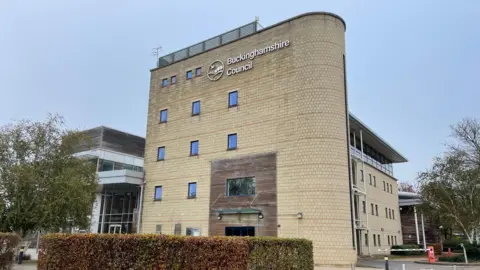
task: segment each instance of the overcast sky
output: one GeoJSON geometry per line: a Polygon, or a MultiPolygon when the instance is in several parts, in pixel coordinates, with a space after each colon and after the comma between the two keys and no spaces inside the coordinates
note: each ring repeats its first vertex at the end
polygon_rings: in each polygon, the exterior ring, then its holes
{"type": "Polygon", "coordinates": [[[471,0],[457,1],[407,1],[307,0],[285,1],[230,1],[172,1],[48,0],[44,1],[0,0],[0,126],[20,118],[43,120],[48,112],[63,114],[69,127],[86,128],[105,125],[145,137],[149,86],[149,69],[154,67],[156,60],[151,54],[152,48],[162,45],[164,55],[252,21],[259,15],[261,25],[267,26],[302,13],[312,11],[326,11],[336,13],[345,19],[347,26],[347,62],[350,110],[365,123],[409,159],[409,163],[394,166],[395,176],[402,181],[412,181],[420,171],[429,166],[433,157],[443,151],[450,132],[449,126],[466,116],[480,117],[480,52],[480,1],[471,0]]]}

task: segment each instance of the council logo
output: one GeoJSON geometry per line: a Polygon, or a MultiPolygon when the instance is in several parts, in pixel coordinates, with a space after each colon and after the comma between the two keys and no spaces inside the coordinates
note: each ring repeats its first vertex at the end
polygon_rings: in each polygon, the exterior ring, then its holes
{"type": "Polygon", "coordinates": [[[210,66],[208,70],[207,76],[211,81],[215,81],[220,79],[222,76],[224,72],[224,65],[222,61],[218,60],[215,60],[210,66]]]}

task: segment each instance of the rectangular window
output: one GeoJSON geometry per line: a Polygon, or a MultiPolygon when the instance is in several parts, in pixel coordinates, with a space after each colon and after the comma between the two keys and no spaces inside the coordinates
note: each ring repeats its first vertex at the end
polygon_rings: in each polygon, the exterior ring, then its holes
{"type": "Polygon", "coordinates": [[[391,209],[389,209],[389,219],[391,219],[392,218],[391,213],[391,209]]]}
{"type": "Polygon", "coordinates": [[[379,216],[378,209],[378,205],[375,205],[375,208],[376,216],[379,216]]]}
{"type": "Polygon", "coordinates": [[[192,103],[192,116],[199,115],[200,113],[200,101],[196,101],[192,103]]]}
{"type": "Polygon", "coordinates": [[[375,214],[374,211],[374,205],[375,204],[371,203],[371,214],[374,215],[375,214]]]}
{"type": "Polygon", "coordinates": [[[397,244],[397,236],[394,236],[394,240],[396,246],[397,244]]]}
{"type": "Polygon", "coordinates": [[[163,145],[162,147],[158,147],[157,160],[160,161],[165,159],[165,148],[163,145]]]}
{"type": "Polygon", "coordinates": [[[363,213],[366,213],[366,202],[364,201],[362,201],[363,211],[363,213]]]}
{"type": "Polygon", "coordinates": [[[380,235],[377,235],[378,240],[377,243],[378,241],[378,246],[381,246],[381,240],[380,235]]]}
{"type": "Polygon", "coordinates": [[[186,79],[188,80],[192,79],[192,74],[193,76],[192,71],[193,70],[190,70],[186,72],[186,79]]]}
{"type": "Polygon", "coordinates": [[[188,184],[188,197],[189,199],[196,198],[196,194],[197,184],[196,182],[193,182],[188,184]]]}
{"type": "Polygon", "coordinates": [[[365,234],[365,246],[368,246],[368,234],[365,234]]]}
{"type": "Polygon", "coordinates": [[[372,176],[373,175],[369,174],[369,184],[372,185],[372,176]]]}
{"type": "Polygon", "coordinates": [[[162,80],[162,87],[164,87],[168,86],[168,79],[166,78],[162,80]]]}
{"type": "Polygon", "coordinates": [[[196,73],[196,77],[201,76],[201,67],[197,67],[199,68],[196,68],[195,72],[196,71],[195,75],[196,73]]]}
{"type": "Polygon", "coordinates": [[[102,159],[102,164],[101,171],[110,171],[114,170],[114,163],[113,161],[103,160],[102,159]]]}
{"type": "Polygon", "coordinates": [[[395,221],[394,209],[392,209],[392,219],[394,219],[395,221]]]}
{"type": "Polygon", "coordinates": [[[156,186],[155,189],[154,200],[162,200],[162,186],[156,186]]]}
{"type": "Polygon", "coordinates": [[[199,141],[197,140],[198,141],[193,141],[191,142],[190,153],[191,156],[195,156],[199,154],[199,141]]]}
{"type": "Polygon", "coordinates": [[[376,184],[376,178],[377,177],[373,176],[374,186],[374,187],[378,186],[376,184]]]}
{"type": "Polygon", "coordinates": [[[227,181],[227,196],[248,196],[255,195],[256,189],[256,185],[255,178],[251,177],[245,177],[247,178],[243,178],[229,179],[227,181]]]}
{"type": "Polygon", "coordinates": [[[161,230],[162,226],[159,224],[157,224],[156,227],[155,233],[157,234],[161,234],[161,230]]]}
{"type": "Polygon", "coordinates": [[[383,188],[385,192],[386,190],[386,184],[384,180],[383,182],[383,188]]]}
{"type": "Polygon", "coordinates": [[[228,143],[227,148],[228,150],[232,150],[237,148],[237,134],[232,134],[228,135],[228,143]]]}
{"type": "Polygon", "coordinates": [[[373,234],[373,238],[374,246],[378,245],[377,244],[376,240],[376,236],[377,235],[373,234]]]}
{"type": "Polygon", "coordinates": [[[387,236],[388,242],[389,247],[390,245],[390,236],[387,236]]]}
{"type": "Polygon", "coordinates": [[[386,206],[385,208],[385,213],[387,219],[388,217],[388,210],[386,206]]]}
{"type": "Polygon", "coordinates": [[[229,107],[234,107],[238,105],[238,92],[236,91],[232,92],[230,92],[229,95],[229,107]]]}
{"type": "Polygon", "coordinates": [[[387,192],[389,192],[389,184],[387,182],[387,192]]]}
{"type": "Polygon", "coordinates": [[[163,109],[165,110],[161,110],[160,113],[160,123],[166,123],[168,119],[168,109],[163,109]]]}
{"type": "Polygon", "coordinates": [[[390,193],[393,194],[393,185],[390,184],[390,193]]]}
{"type": "Polygon", "coordinates": [[[171,77],[171,82],[172,86],[174,84],[176,84],[176,75],[175,75],[171,77]]]}
{"type": "Polygon", "coordinates": [[[360,170],[361,174],[361,181],[364,182],[364,171],[362,170],[360,170]]]}
{"type": "Polygon", "coordinates": [[[186,228],[186,235],[189,236],[200,236],[200,229],[196,228],[186,228]]]}

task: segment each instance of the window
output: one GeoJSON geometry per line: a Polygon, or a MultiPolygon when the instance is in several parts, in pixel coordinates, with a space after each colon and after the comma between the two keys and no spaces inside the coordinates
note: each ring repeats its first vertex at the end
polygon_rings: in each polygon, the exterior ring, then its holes
{"type": "Polygon", "coordinates": [[[188,184],[188,197],[189,199],[196,198],[196,194],[197,184],[196,182],[193,182],[188,184]]]}
{"type": "Polygon", "coordinates": [[[159,224],[156,225],[155,233],[157,234],[161,234],[161,230],[162,226],[159,224]]]}
{"type": "Polygon", "coordinates": [[[387,236],[388,242],[389,247],[390,245],[390,236],[387,236]]]}
{"type": "Polygon", "coordinates": [[[168,79],[166,78],[162,80],[162,87],[164,87],[168,86],[168,79]]]}
{"type": "Polygon", "coordinates": [[[373,176],[374,186],[374,187],[378,186],[376,184],[376,178],[377,177],[373,176]]]}
{"type": "Polygon", "coordinates": [[[393,185],[390,184],[390,193],[393,194],[393,185]]]}
{"type": "Polygon", "coordinates": [[[237,134],[232,134],[228,135],[228,142],[227,149],[229,150],[236,149],[237,147],[237,134]]]}
{"type": "Polygon", "coordinates": [[[186,72],[186,79],[188,80],[192,79],[192,70],[190,70],[186,72]]]}
{"type": "Polygon", "coordinates": [[[373,175],[369,174],[369,184],[372,185],[372,176],[373,175]]]}
{"type": "Polygon", "coordinates": [[[102,160],[102,166],[101,171],[110,171],[114,170],[114,162],[105,160],[102,160]]]}
{"type": "Polygon", "coordinates": [[[397,244],[397,236],[394,236],[394,240],[396,246],[397,244]]]}
{"type": "Polygon", "coordinates": [[[180,223],[176,223],[174,226],[174,235],[181,235],[181,225],[180,223]]]}
{"type": "Polygon", "coordinates": [[[386,206],[385,208],[385,213],[387,219],[388,217],[388,210],[386,206]]]}
{"type": "Polygon", "coordinates": [[[378,246],[381,246],[381,240],[380,235],[377,235],[378,240],[377,243],[378,241],[378,246]]]}
{"type": "Polygon", "coordinates": [[[374,246],[378,245],[377,244],[376,240],[376,236],[377,235],[373,234],[373,238],[374,246]]]}
{"type": "Polygon", "coordinates": [[[192,103],[192,116],[199,115],[200,113],[200,101],[196,101],[192,103]]]}
{"type": "Polygon", "coordinates": [[[176,75],[175,75],[171,77],[171,82],[172,86],[174,84],[176,84],[176,75]]]}
{"type": "Polygon", "coordinates": [[[374,215],[374,205],[375,204],[371,203],[371,214],[374,215]]]}
{"type": "Polygon", "coordinates": [[[165,159],[165,147],[163,146],[158,148],[157,161],[160,161],[165,159]]]}
{"type": "Polygon", "coordinates": [[[394,210],[392,208],[392,219],[396,220],[395,219],[394,210]]]}
{"type": "Polygon", "coordinates": [[[247,178],[228,179],[227,182],[227,196],[246,196],[255,195],[256,184],[255,179],[256,178],[250,177],[245,177],[247,178]]]}
{"type": "Polygon", "coordinates": [[[198,155],[199,151],[199,144],[198,140],[196,141],[192,141],[191,143],[190,150],[190,154],[191,156],[195,156],[198,155]]]}
{"type": "Polygon", "coordinates": [[[368,246],[368,234],[365,234],[365,246],[368,246]]]}
{"type": "Polygon", "coordinates": [[[383,182],[383,188],[385,192],[386,190],[386,184],[384,180],[383,182]]]}
{"type": "Polygon", "coordinates": [[[236,91],[232,92],[230,92],[229,95],[229,107],[234,107],[238,105],[238,92],[236,91]]]}
{"type": "Polygon", "coordinates": [[[364,182],[364,171],[362,170],[360,170],[361,174],[361,181],[364,182]]]}
{"type": "Polygon", "coordinates": [[[156,186],[155,189],[154,200],[162,200],[162,186],[156,186]]]}
{"type": "Polygon", "coordinates": [[[161,110],[160,113],[160,123],[165,123],[167,122],[168,114],[168,109],[163,109],[165,110],[161,110]]]}
{"type": "Polygon", "coordinates": [[[200,229],[196,228],[186,228],[186,235],[189,236],[200,236],[200,229]]]}
{"type": "Polygon", "coordinates": [[[389,184],[387,182],[387,192],[389,192],[389,184]]]}
{"type": "Polygon", "coordinates": [[[362,201],[363,211],[363,213],[366,213],[366,202],[364,201],[362,201]]]}
{"type": "Polygon", "coordinates": [[[201,76],[201,67],[197,67],[199,68],[196,68],[195,72],[196,76],[196,77],[201,76]]]}
{"type": "Polygon", "coordinates": [[[392,218],[391,213],[391,209],[389,209],[389,219],[391,219],[392,218]]]}
{"type": "Polygon", "coordinates": [[[375,205],[376,215],[377,216],[379,216],[378,211],[378,205],[375,205]]]}

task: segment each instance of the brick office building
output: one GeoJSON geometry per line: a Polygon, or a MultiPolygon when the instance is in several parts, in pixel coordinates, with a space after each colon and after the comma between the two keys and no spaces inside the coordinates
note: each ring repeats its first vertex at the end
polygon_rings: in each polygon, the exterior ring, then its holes
{"type": "Polygon", "coordinates": [[[396,181],[392,174],[391,163],[407,161],[356,118],[348,113],[345,65],[345,22],[337,15],[321,12],[314,12],[297,16],[260,30],[254,22],[160,58],[157,67],[151,71],[151,80],[144,165],[146,179],[141,231],[145,233],[155,233],[190,235],[247,235],[309,238],[313,241],[316,264],[348,264],[354,262],[357,254],[371,254],[391,241],[401,242],[400,223],[396,215],[398,202],[396,181]]]}

